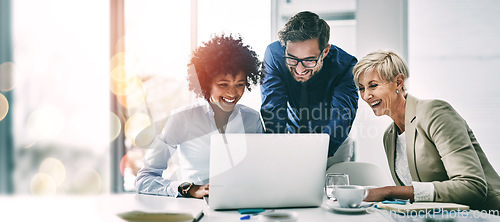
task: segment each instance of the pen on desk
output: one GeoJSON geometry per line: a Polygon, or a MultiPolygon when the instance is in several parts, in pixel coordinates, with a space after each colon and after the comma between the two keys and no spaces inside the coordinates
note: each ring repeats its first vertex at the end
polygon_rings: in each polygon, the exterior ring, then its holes
{"type": "Polygon", "coordinates": [[[409,199],[405,200],[401,199],[394,199],[390,200],[386,200],[382,201],[382,203],[387,204],[398,204],[405,205],[410,203],[410,200],[409,199]]]}
{"type": "Polygon", "coordinates": [[[274,210],[264,210],[262,211],[258,211],[255,213],[250,214],[242,216],[241,218],[240,216],[240,220],[247,220],[251,219],[252,216],[256,216],[260,214],[260,213],[269,212],[274,212],[274,210]]]}
{"type": "Polygon", "coordinates": [[[251,217],[251,215],[247,215],[240,217],[240,220],[249,220],[251,217]]]}
{"type": "Polygon", "coordinates": [[[245,215],[241,217],[240,216],[240,220],[247,220],[251,219],[252,216],[256,216],[260,214],[261,213],[254,213],[256,214],[251,214],[245,215]]]}
{"type": "Polygon", "coordinates": [[[237,211],[241,214],[247,214],[241,217],[240,216],[240,220],[248,220],[250,219],[252,215],[257,215],[262,212],[265,212],[265,210],[261,208],[257,208],[253,209],[240,209],[237,211]]]}

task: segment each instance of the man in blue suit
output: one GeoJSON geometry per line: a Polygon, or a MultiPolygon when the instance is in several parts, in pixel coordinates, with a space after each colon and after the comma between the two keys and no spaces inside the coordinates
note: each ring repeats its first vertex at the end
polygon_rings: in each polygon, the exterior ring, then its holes
{"type": "Polygon", "coordinates": [[[348,136],[358,108],[358,96],[357,89],[353,80],[352,70],[357,61],[357,59],[336,46],[329,44],[330,29],[327,23],[314,13],[306,11],[297,14],[290,18],[283,29],[278,33],[279,41],[273,42],[267,47],[264,58],[263,69],[265,76],[261,87],[262,99],[261,114],[265,124],[266,132],[271,133],[326,133],[330,134],[330,140],[328,156],[332,156],[348,136]]]}

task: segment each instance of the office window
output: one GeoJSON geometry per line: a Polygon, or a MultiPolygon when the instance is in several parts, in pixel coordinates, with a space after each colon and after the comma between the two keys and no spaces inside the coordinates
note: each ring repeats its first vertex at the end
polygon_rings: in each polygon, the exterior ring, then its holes
{"type": "Polygon", "coordinates": [[[109,87],[108,77],[109,33],[109,2],[97,0],[81,2],[58,0],[37,1],[33,0],[17,0],[12,2],[13,63],[15,84],[13,89],[15,101],[13,106],[15,154],[14,183],[15,193],[30,193],[34,195],[49,194],[81,194],[106,192],[108,188],[109,166],[109,97],[102,95],[108,95],[109,87]]]}
{"type": "MultiPolygon", "coordinates": [[[[209,40],[213,34],[226,34],[241,35],[245,44],[250,45],[262,61],[265,50],[268,44],[271,43],[271,36],[270,32],[271,28],[271,3],[267,0],[242,1],[222,0],[213,0],[211,1],[199,1],[198,12],[198,45],[209,40]]],[[[259,87],[254,87],[251,92],[245,91],[239,103],[246,105],[256,110],[260,110],[261,100],[259,87]]]]}
{"type": "MultiPolygon", "coordinates": [[[[142,166],[142,159],[153,138],[161,131],[162,125],[172,110],[187,105],[196,101],[194,94],[189,91],[186,78],[189,59],[193,49],[198,45],[209,40],[212,34],[241,34],[246,44],[249,44],[262,57],[266,47],[269,42],[270,30],[269,20],[270,14],[270,3],[264,0],[249,2],[238,2],[225,0],[211,1],[179,1],[175,2],[158,0],[152,1],[125,0],[125,35],[123,39],[125,46],[124,56],[125,60],[124,67],[127,78],[132,80],[127,83],[127,90],[115,94],[120,105],[123,109],[125,142],[126,155],[121,162],[120,170],[124,178],[123,191],[134,191],[134,182],[137,172],[142,166]],[[150,133],[145,132],[153,125],[158,127],[150,133]],[[254,14],[257,8],[260,12],[258,17],[254,14]]],[[[260,107],[260,93],[257,86],[250,95],[247,91],[240,102],[257,109],[260,107]]],[[[169,163],[169,169],[164,174],[165,178],[175,179],[181,176],[176,170],[177,158],[175,154],[169,163]]]]}
{"type": "Polygon", "coordinates": [[[191,103],[195,97],[187,90],[186,72],[191,46],[191,1],[181,1],[175,2],[158,0],[152,1],[124,0],[125,10],[125,35],[122,40],[125,46],[125,51],[116,56],[117,60],[121,57],[125,59],[122,67],[118,66],[112,68],[118,73],[124,70],[127,80],[125,90],[119,89],[114,93],[120,106],[123,111],[125,155],[120,164],[120,172],[123,177],[123,191],[135,191],[134,183],[136,174],[142,166],[142,159],[154,137],[161,129],[155,131],[149,134],[144,134],[146,128],[160,122],[165,121],[172,110],[191,103]]]}

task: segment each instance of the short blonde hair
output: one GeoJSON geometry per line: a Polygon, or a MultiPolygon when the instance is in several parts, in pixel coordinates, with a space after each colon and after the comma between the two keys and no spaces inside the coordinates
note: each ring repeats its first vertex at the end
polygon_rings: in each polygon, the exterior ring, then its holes
{"type": "MultiPolygon", "coordinates": [[[[399,73],[403,74],[405,78],[405,82],[409,78],[409,74],[407,66],[404,60],[394,52],[389,50],[378,50],[370,53],[364,57],[354,66],[353,70],[354,80],[355,84],[359,87],[359,77],[364,74],[368,72],[377,71],[381,79],[390,82],[392,82],[399,73]]],[[[404,83],[402,90],[406,91],[406,86],[404,83]]]]}

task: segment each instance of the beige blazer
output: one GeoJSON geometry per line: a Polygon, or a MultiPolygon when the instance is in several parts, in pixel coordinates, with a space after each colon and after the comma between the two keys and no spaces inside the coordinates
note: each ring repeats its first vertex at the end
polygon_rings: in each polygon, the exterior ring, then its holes
{"type": "MultiPolygon", "coordinates": [[[[434,195],[434,201],[459,203],[469,205],[471,209],[486,210],[492,209],[500,211],[500,178],[493,168],[482,150],[473,133],[465,121],[449,103],[439,100],[421,100],[407,94],[405,114],[405,127],[406,149],[410,173],[413,181],[424,182],[433,182],[435,190],[434,195]]],[[[384,135],[384,145],[392,176],[396,184],[401,186],[402,184],[395,172],[395,147],[398,129],[394,123],[389,126],[384,135]]]]}

